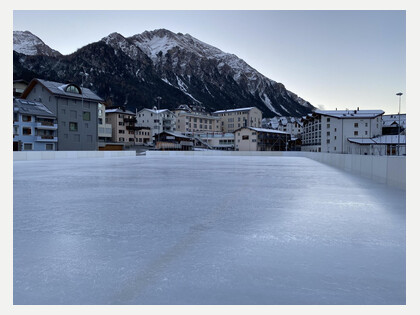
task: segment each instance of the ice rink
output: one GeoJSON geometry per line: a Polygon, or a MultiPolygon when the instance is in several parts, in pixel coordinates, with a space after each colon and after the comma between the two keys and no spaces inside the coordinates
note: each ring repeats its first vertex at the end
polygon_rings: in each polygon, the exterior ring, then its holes
{"type": "Polygon", "coordinates": [[[303,157],[152,157],[135,157],[29,161],[14,161],[13,220],[13,282],[14,304],[310,304],[405,304],[405,191],[391,188],[303,157]]]}

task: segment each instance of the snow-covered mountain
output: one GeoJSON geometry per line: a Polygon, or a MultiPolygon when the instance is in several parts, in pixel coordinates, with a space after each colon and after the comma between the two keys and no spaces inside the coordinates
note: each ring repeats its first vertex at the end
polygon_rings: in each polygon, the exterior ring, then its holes
{"type": "Polygon", "coordinates": [[[39,38],[28,31],[13,31],[13,50],[20,53],[27,55],[34,55],[57,56],[62,56],[58,51],[52,49],[47,45],[39,38]]]}
{"type": "MultiPolygon", "coordinates": [[[[59,59],[51,63],[52,70],[30,58],[15,58],[19,63],[15,68],[29,70],[36,73],[40,71],[46,76],[70,79],[68,69],[82,65],[90,71],[89,79],[92,86],[99,86],[98,93],[103,89],[104,95],[98,94],[104,98],[112,98],[118,103],[122,103],[130,107],[152,106],[157,95],[163,98],[162,105],[173,108],[180,104],[191,103],[200,104],[210,111],[223,109],[256,106],[266,115],[300,116],[311,112],[314,107],[309,103],[286,89],[284,85],[267,78],[235,55],[226,53],[187,34],[176,33],[163,29],[144,32],[127,38],[117,33],[112,33],[98,42],[85,46],[69,56],[52,56],[59,59]],[[61,67],[60,62],[72,64],[61,67]],[[113,88],[101,86],[106,82],[113,88]],[[103,55],[100,60],[96,54],[103,55]],[[78,60],[76,65],[73,59],[78,60]]],[[[24,50],[15,50],[21,54],[29,55],[30,48],[24,50]]],[[[78,81],[76,77],[71,80],[78,81]]]]}

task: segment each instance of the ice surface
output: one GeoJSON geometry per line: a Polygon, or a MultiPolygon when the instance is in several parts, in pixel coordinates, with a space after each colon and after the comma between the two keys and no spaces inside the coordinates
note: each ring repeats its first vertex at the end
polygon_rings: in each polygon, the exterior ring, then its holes
{"type": "Polygon", "coordinates": [[[80,159],[76,160],[14,161],[14,278],[14,304],[405,304],[405,193],[344,172],[309,159],[297,157],[142,157],[80,159]]]}

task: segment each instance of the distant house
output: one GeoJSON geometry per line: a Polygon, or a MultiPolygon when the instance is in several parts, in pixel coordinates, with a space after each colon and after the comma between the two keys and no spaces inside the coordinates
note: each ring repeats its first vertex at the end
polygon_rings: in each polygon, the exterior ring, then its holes
{"type": "Polygon", "coordinates": [[[291,139],[291,135],[285,132],[271,129],[248,127],[242,127],[234,132],[235,136],[235,151],[288,151],[288,143],[291,139]]]}
{"type": "Polygon", "coordinates": [[[43,104],[57,117],[58,127],[58,150],[97,150],[98,146],[98,103],[104,101],[89,89],[77,85],[72,83],[62,83],[37,79],[33,79],[23,93],[21,98],[31,101],[39,102],[43,104]]]}
{"type": "Polygon", "coordinates": [[[398,133],[403,134],[405,134],[406,126],[406,114],[393,114],[391,115],[383,115],[382,118],[382,134],[385,135],[397,135],[398,133]]]}
{"type": "Polygon", "coordinates": [[[58,129],[56,116],[45,106],[41,103],[21,99],[13,98],[13,151],[53,151],[57,150],[57,144],[58,140],[57,133],[57,129],[58,129]]]}
{"type": "Polygon", "coordinates": [[[163,150],[182,150],[186,151],[193,150],[194,144],[193,139],[180,133],[175,132],[163,131],[163,132],[154,136],[156,145],[156,149],[163,150]]]}
{"type": "Polygon", "coordinates": [[[146,127],[150,128],[151,132],[152,132],[151,137],[164,131],[173,132],[176,130],[176,117],[174,113],[167,109],[162,109],[158,110],[156,106],[151,109],[145,108],[137,112],[136,116],[137,118],[136,126],[141,127],[146,127]]]}
{"type": "Polygon", "coordinates": [[[213,112],[213,115],[220,117],[220,123],[222,132],[232,133],[239,128],[244,127],[261,127],[262,121],[262,112],[258,108],[254,107],[249,107],[247,108],[239,108],[235,109],[221,110],[213,112]]]}
{"type": "Polygon", "coordinates": [[[401,134],[398,138],[398,135],[383,135],[372,138],[348,138],[347,140],[349,143],[349,152],[347,152],[351,154],[370,155],[381,155],[392,156],[396,155],[405,156],[406,154],[406,136],[401,134]]]}
{"type": "Polygon", "coordinates": [[[22,95],[22,94],[28,85],[28,82],[24,80],[14,80],[13,83],[13,96],[16,97],[20,98],[22,95]]]}

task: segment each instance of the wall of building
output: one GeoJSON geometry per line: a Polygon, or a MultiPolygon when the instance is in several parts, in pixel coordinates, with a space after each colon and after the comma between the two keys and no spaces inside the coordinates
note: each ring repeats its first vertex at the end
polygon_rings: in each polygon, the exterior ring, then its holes
{"type": "Polygon", "coordinates": [[[98,103],[84,100],[82,106],[82,101],[78,99],[70,99],[51,95],[42,85],[37,84],[28,95],[26,99],[37,101],[42,103],[57,116],[58,130],[57,129],[58,143],[58,150],[62,151],[73,150],[97,150],[98,128],[98,103]],[[70,123],[77,123],[77,131],[70,130],[70,123]],[[90,120],[85,120],[84,112],[89,112],[90,120]]]}

